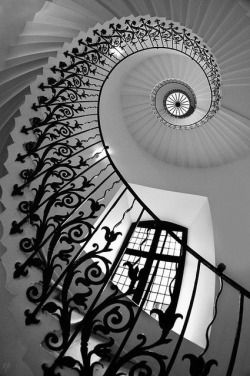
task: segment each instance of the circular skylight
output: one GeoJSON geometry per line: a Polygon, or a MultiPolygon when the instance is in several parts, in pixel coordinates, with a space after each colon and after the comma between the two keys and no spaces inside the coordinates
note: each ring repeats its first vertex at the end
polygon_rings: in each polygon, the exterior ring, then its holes
{"type": "Polygon", "coordinates": [[[164,106],[169,113],[173,116],[177,117],[181,117],[185,116],[188,112],[190,108],[190,101],[187,95],[183,92],[179,90],[174,90],[174,91],[169,94],[168,92],[167,96],[164,99],[164,106]]]}
{"type": "Polygon", "coordinates": [[[196,95],[191,87],[185,82],[178,79],[167,79],[158,83],[151,92],[151,107],[155,115],[161,122],[170,127],[176,129],[191,129],[197,127],[197,119],[200,120],[194,113],[196,109],[197,103],[196,95]]]}

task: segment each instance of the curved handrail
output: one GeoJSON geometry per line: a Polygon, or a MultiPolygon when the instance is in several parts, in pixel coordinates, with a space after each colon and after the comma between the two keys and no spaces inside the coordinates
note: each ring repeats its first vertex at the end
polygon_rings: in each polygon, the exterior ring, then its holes
{"type": "MultiPolygon", "coordinates": [[[[40,289],[36,284],[28,288],[27,296],[30,301],[37,304],[33,312],[26,310],[26,325],[39,323],[38,312],[48,312],[57,317],[61,326],[62,334],[48,333],[44,341],[48,349],[60,353],[52,365],[43,367],[46,375],[54,375],[58,367],[67,366],[81,374],[91,375],[93,370],[91,355],[108,356],[114,343],[113,338],[103,345],[99,344],[92,350],[88,352],[88,343],[92,332],[113,333],[125,333],[120,349],[113,358],[105,375],[115,375],[126,361],[142,356],[153,357],[159,366],[159,375],[163,375],[166,370],[165,357],[153,352],[154,347],[169,344],[168,334],[178,317],[171,305],[159,317],[160,337],[152,344],[147,344],[146,335],[138,334],[139,343],[124,356],[122,352],[139,319],[146,297],[146,293],[137,309],[132,302],[125,299],[131,290],[121,294],[115,286],[105,300],[101,301],[101,295],[121,258],[121,250],[110,268],[108,254],[121,234],[119,227],[137,202],[143,211],[147,211],[156,223],[162,222],[139,197],[117,168],[110,155],[103,135],[99,108],[102,91],[106,81],[115,68],[128,57],[145,49],[160,48],[174,49],[189,56],[203,68],[211,89],[211,117],[218,109],[220,98],[220,80],[217,66],[208,50],[197,37],[171,23],[167,26],[159,20],[127,19],[123,25],[111,23],[107,29],[93,30],[93,35],[72,44],[72,51],[64,51],[65,60],[52,67],[53,77],[47,76],[47,82],[40,83],[36,101],[29,112],[39,115],[30,119],[30,128],[25,125],[21,128],[21,133],[27,136],[28,141],[25,145],[26,154],[17,154],[16,162],[26,165],[20,174],[25,183],[14,185],[12,195],[21,198],[25,193],[25,188],[30,186],[35,193],[34,200],[19,201],[18,209],[24,217],[20,222],[13,220],[10,234],[21,236],[20,248],[28,257],[24,263],[16,262],[14,278],[27,276],[29,267],[41,268],[43,275],[43,283],[40,289]],[[103,211],[107,204],[106,199],[110,193],[114,196],[116,185],[123,183],[123,193],[128,190],[133,197],[133,204],[121,213],[120,217],[113,226],[107,226],[105,221],[110,211],[118,205],[121,195],[112,204],[108,212],[103,211]],[[65,354],[79,334],[81,334],[82,363],[65,354]],[[74,310],[87,312],[71,333],[71,321],[74,310]],[[106,232],[100,243],[94,242],[89,252],[85,252],[85,248],[93,239],[99,228],[106,232]],[[23,229],[28,222],[36,229],[35,237],[22,237],[23,229]],[[124,322],[119,306],[128,311],[131,321],[124,322]],[[53,300],[53,295],[60,284],[61,304],[53,300]],[[122,60],[114,56],[112,48],[122,54],[122,60]],[[91,153],[99,142],[104,149],[91,153]],[[35,162],[35,169],[29,167],[29,160],[35,162]],[[29,134],[37,136],[37,141],[30,140],[29,134]],[[98,292],[93,291],[95,285],[99,286],[98,292]],[[122,328],[115,328],[116,323],[121,324],[122,328]],[[102,218],[97,226],[96,217],[102,218]],[[77,289],[80,284],[84,292],[77,289]],[[105,150],[106,156],[100,157],[105,150]]],[[[188,252],[197,259],[197,273],[189,310],[190,314],[195,296],[201,263],[207,267],[249,299],[250,293],[223,273],[224,269],[221,263],[217,268],[184,243],[173,231],[169,230],[170,235],[188,252]]],[[[132,369],[131,376],[140,368],[148,371],[148,366],[140,360],[132,369]]],[[[149,294],[156,272],[156,266],[147,288],[149,294]]],[[[185,358],[194,359],[189,353],[185,358]]],[[[179,342],[185,334],[183,329],[179,342]]]]}

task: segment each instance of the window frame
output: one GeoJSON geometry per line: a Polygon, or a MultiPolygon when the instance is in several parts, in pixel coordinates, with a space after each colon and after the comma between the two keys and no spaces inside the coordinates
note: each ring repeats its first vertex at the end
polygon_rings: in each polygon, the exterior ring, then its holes
{"type": "MultiPolygon", "coordinates": [[[[114,282],[113,279],[117,273],[118,268],[124,264],[124,255],[126,254],[141,257],[145,257],[146,259],[144,267],[145,269],[140,280],[138,282],[133,295],[128,296],[138,305],[139,305],[145,292],[148,281],[148,277],[154,261],[158,261],[174,262],[178,266],[176,269],[175,283],[173,291],[171,294],[171,299],[170,303],[173,309],[175,309],[177,305],[179,297],[182,281],[184,269],[186,252],[185,247],[181,245],[180,250],[180,256],[161,254],[165,243],[170,231],[175,232],[182,232],[182,243],[187,244],[188,229],[187,228],[171,222],[163,221],[157,224],[154,220],[145,221],[145,220],[138,223],[133,223],[130,228],[121,247],[120,251],[122,255],[111,280],[119,289],[118,283],[114,282]],[[128,246],[133,234],[137,227],[155,230],[149,251],[137,250],[129,248],[128,246]],[[166,231],[164,242],[160,253],[157,253],[157,247],[160,240],[160,237],[163,230],[166,231]]],[[[148,303],[150,292],[146,299],[148,303]]],[[[170,283],[165,286],[171,286],[171,281],[170,283]]],[[[153,281],[151,288],[151,290],[154,284],[153,281]]]]}

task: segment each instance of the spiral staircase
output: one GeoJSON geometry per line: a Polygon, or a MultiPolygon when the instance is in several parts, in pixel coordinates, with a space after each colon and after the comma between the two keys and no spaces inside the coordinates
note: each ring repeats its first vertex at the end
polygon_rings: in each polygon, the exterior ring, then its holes
{"type": "MultiPolygon", "coordinates": [[[[14,365],[9,369],[4,362],[5,371],[15,375],[149,375],[246,375],[250,369],[250,364],[246,357],[249,324],[247,320],[250,293],[237,278],[227,277],[223,263],[214,264],[200,255],[199,250],[183,243],[173,231],[168,231],[194,261],[196,265],[190,297],[179,334],[172,330],[181,312],[173,311],[171,303],[165,312],[159,313],[158,321],[143,312],[143,300],[138,306],[128,298],[139,275],[131,275],[131,287],[123,294],[110,282],[121,259],[120,249],[133,215],[138,223],[147,216],[159,226],[162,219],[144,202],[129,182],[140,183],[140,169],[145,165],[149,171],[159,165],[163,172],[166,165],[171,176],[181,169],[191,175],[195,168],[205,173],[248,157],[250,143],[249,110],[250,90],[250,21],[246,3],[231,0],[211,1],[190,0],[154,1],[55,0],[46,4],[25,27],[6,59],[6,69],[0,72],[1,138],[1,158],[6,159],[4,176],[1,180],[3,191],[2,201],[5,209],[1,217],[4,231],[1,244],[7,249],[2,258],[6,273],[6,287],[12,297],[10,307],[17,329],[18,349],[13,356],[14,365]],[[205,344],[202,349],[185,336],[203,269],[207,269],[217,281],[213,315],[204,329],[205,344]],[[226,344],[226,351],[218,352],[218,343],[226,344]],[[221,321],[231,328],[225,333],[221,321]],[[230,307],[230,301],[235,301],[234,308],[230,307]],[[138,169],[137,161],[140,157],[141,163],[138,169]]],[[[147,287],[149,293],[155,274],[147,287]]]]}

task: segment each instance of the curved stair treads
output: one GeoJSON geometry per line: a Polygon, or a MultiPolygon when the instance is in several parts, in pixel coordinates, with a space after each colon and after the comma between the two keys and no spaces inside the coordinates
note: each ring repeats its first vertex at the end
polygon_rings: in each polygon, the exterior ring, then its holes
{"type": "MultiPolygon", "coordinates": [[[[32,43],[22,43],[12,47],[11,53],[6,61],[6,66],[7,68],[27,63],[28,62],[34,61],[46,58],[49,56],[56,56],[58,49],[62,47],[62,42],[48,42],[50,43],[44,42],[36,42],[32,41],[32,43]]],[[[44,64],[42,60],[41,65],[44,64]]]]}
{"type": "Polygon", "coordinates": [[[205,110],[207,101],[210,101],[211,97],[209,86],[205,75],[201,68],[195,62],[184,55],[181,55],[166,53],[144,60],[141,64],[134,67],[132,72],[126,76],[126,78],[122,87],[122,96],[124,99],[124,105],[128,106],[128,101],[134,102],[130,94],[140,94],[148,97],[149,92],[153,89],[156,84],[166,79],[174,78],[185,82],[190,86],[191,86],[195,93],[197,98],[197,108],[205,110]]]}
{"type": "MultiPolygon", "coordinates": [[[[32,22],[28,22],[22,34],[19,39],[19,43],[11,48],[6,64],[7,69],[0,73],[0,90],[3,95],[0,99],[1,113],[1,129],[5,126],[8,120],[13,117],[16,112],[23,102],[25,94],[29,93],[29,87],[38,74],[42,73],[42,67],[46,64],[48,57],[55,57],[58,50],[62,47],[65,42],[70,41],[83,29],[88,30],[88,28],[95,25],[98,20],[102,20],[105,15],[105,11],[102,15],[102,7],[98,5],[96,7],[99,11],[100,17],[95,13],[88,11],[82,6],[69,1],[66,6],[65,1],[58,1],[55,3],[46,2],[43,8],[37,14],[32,22]],[[7,92],[7,96],[3,94],[7,92]]],[[[106,12],[106,16],[110,15],[106,12]]]]}
{"type": "Polygon", "coordinates": [[[235,122],[232,118],[227,120],[227,125],[221,122],[219,114],[218,118],[211,120],[206,126],[195,129],[189,132],[173,130],[158,123],[153,123],[151,118],[148,122],[146,117],[132,124],[129,129],[135,140],[146,150],[158,158],[168,163],[188,167],[209,167],[222,164],[227,163],[243,155],[249,150],[250,136],[250,129],[240,122],[237,122],[238,129],[236,128],[235,122]],[[242,128],[241,132],[238,130],[242,128]]]}
{"type": "MultiPolygon", "coordinates": [[[[0,86],[2,94],[0,98],[1,112],[1,129],[5,126],[6,122],[14,115],[24,101],[24,96],[29,90],[29,84],[35,79],[38,74],[42,72],[41,62],[40,60],[38,64],[34,63],[30,63],[20,66],[16,67],[12,67],[4,71],[0,72],[0,86]]],[[[46,61],[42,60],[42,64],[46,61]]]]}
{"type": "MultiPolygon", "coordinates": [[[[114,2],[108,2],[94,0],[81,2],[74,0],[55,0],[51,2],[46,2],[43,7],[36,15],[33,22],[28,22],[19,40],[19,44],[14,46],[6,63],[9,68],[16,69],[20,78],[18,84],[16,80],[7,82],[9,103],[5,100],[1,105],[7,104],[2,110],[1,128],[11,118],[16,111],[17,105],[13,105],[13,101],[19,104],[23,101],[11,99],[12,96],[22,96],[26,93],[25,86],[29,86],[36,75],[35,69],[42,67],[49,56],[55,56],[57,51],[65,41],[68,42],[77,35],[80,30],[86,30],[99,22],[103,23],[114,16],[122,17],[130,14],[139,15],[149,14],[159,16],[164,15],[167,19],[171,19],[191,29],[206,41],[218,60],[224,85],[244,85],[249,84],[249,54],[250,48],[249,37],[249,18],[244,7],[238,2],[230,0],[203,2],[196,0],[178,0],[165,2],[161,0],[153,1],[140,0],[135,4],[129,1],[118,0],[114,2]],[[34,75],[26,73],[34,69],[34,75]]],[[[0,91],[5,92],[4,85],[0,91]]]]}
{"type": "MultiPolygon", "coordinates": [[[[161,123],[155,116],[152,110],[151,96],[152,91],[156,85],[168,80],[175,79],[190,85],[196,96],[196,108],[193,114],[186,118],[172,118],[165,113],[164,118],[169,119],[175,126],[192,124],[197,122],[204,117],[210,106],[211,96],[209,84],[204,72],[198,64],[187,56],[170,51],[160,54],[160,49],[157,56],[144,58],[143,62],[136,65],[123,79],[121,86],[121,105],[126,125],[132,135],[139,144],[153,155],[168,163],[191,167],[206,167],[227,162],[218,142],[215,148],[213,140],[209,141],[209,136],[205,136],[207,132],[202,129],[195,132],[191,131],[184,131],[168,130],[166,125],[161,123]]],[[[211,120],[201,128],[206,127],[212,120],[211,120]]]]}
{"type": "MultiPolygon", "coordinates": [[[[39,233],[45,229],[45,235],[49,238],[57,235],[52,229],[60,225],[60,216],[72,220],[72,223],[82,218],[81,205],[86,203],[82,194],[92,186],[92,180],[110,179],[112,174],[107,175],[112,166],[104,164],[102,169],[96,172],[89,182],[84,180],[88,177],[88,164],[95,169],[95,162],[104,146],[97,127],[102,125],[98,121],[98,96],[107,76],[117,64],[124,64],[123,59],[146,49],[158,49],[157,41],[153,45],[152,38],[154,31],[150,26],[156,22],[157,28],[159,20],[135,18],[121,20],[119,25],[115,20],[85,34],[81,33],[70,45],[65,45],[58,55],[57,59],[50,58],[49,65],[45,67],[43,77],[39,76],[30,89],[31,95],[27,96],[25,104],[21,109],[21,117],[17,119],[15,129],[11,136],[16,143],[9,148],[9,158],[5,165],[9,173],[8,178],[4,179],[4,192],[3,201],[8,203],[8,211],[4,214],[6,229],[5,235],[8,240],[8,232],[17,236],[14,240],[18,243],[19,235],[24,231],[29,233],[29,225],[27,219],[31,214],[31,222],[35,224],[39,233]],[[66,196],[65,202],[57,204],[53,197],[68,184],[67,178],[73,184],[73,188],[80,191],[73,200],[66,196]],[[55,210],[54,204],[58,207],[52,228],[45,226],[48,211],[55,210]],[[21,213],[16,218],[14,214],[17,204],[21,213]],[[133,40],[124,37],[132,35],[128,28],[132,30],[133,40]],[[35,201],[32,197],[30,189],[35,193],[35,201]],[[143,34],[138,33],[141,27],[145,30],[143,34]],[[18,178],[17,174],[20,168],[22,172],[18,178]],[[88,163],[84,162],[83,155],[88,163]],[[14,196],[13,201],[9,195],[14,196]],[[40,223],[39,215],[42,219],[40,223]]],[[[21,249],[31,256],[25,264],[16,263],[15,276],[27,275],[27,267],[38,264],[37,251],[42,244],[46,253],[46,242],[37,244],[34,251],[31,239],[21,244],[21,249]]],[[[178,145],[177,139],[181,133],[175,132],[167,151],[171,162],[179,164],[186,158],[192,159],[193,156],[177,155],[174,149],[182,147],[182,142],[178,145]]],[[[120,181],[115,173],[111,180],[95,193],[100,200],[106,199],[120,181]]],[[[171,24],[165,23],[167,28],[165,42],[161,42],[163,47],[167,48],[168,44],[173,45],[171,24]]],[[[199,149],[203,158],[209,161],[209,153],[201,147],[204,142],[201,138],[199,149]]],[[[155,82],[145,77],[142,88],[155,82]]],[[[174,67],[181,74],[182,62],[177,58],[178,66],[174,67]]],[[[93,204],[92,211],[99,211],[103,205],[93,204]]],[[[195,138],[199,138],[198,133],[194,132],[195,138]]],[[[195,59],[195,51],[191,52],[195,59]]],[[[36,320],[28,316],[28,320],[36,320]]],[[[17,243],[14,249],[19,249],[17,243]]],[[[217,78],[216,74],[210,76],[217,78]]],[[[68,260],[63,257],[62,261],[68,260]]],[[[49,287],[45,284],[44,289],[49,287]]]]}
{"type": "Polygon", "coordinates": [[[250,15],[250,6],[248,0],[237,0],[241,6],[245,9],[248,15],[249,17],[250,15]]]}
{"type": "Polygon", "coordinates": [[[221,9],[220,13],[216,14],[216,16],[212,18],[212,21],[209,27],[208,31],[206,31],[203,37],[207,44],[213,48],[215,54],[219,45],[225,45],[229,44],[233,37],[238,33],[244,29],[249,23],[249,17],[246,16],[246,11],[236,2],[227,3],[229,2],[224,2],[224,5],[221,9]]]}
{"type": "Polygon", "coordinates": [[[210,120],[206,125],[190,131],[178,131],[170,129],[161,123],[156,121],[150,113],[147,114],[148,106],[140,107],[137,110],[145,111],[145,116],[142,116],[142,112],[135,112],[130,115],[125,115],[125,122],[132,136],[144,149],[163,161],[181,166],[192,167],[209,167],[222,164],[227,163],[243,155],[249,151],[250,141],[250,132],[249,121],[243,118],[237,120],[237,114],[233,112],[229,115],[227,110],[222,107],[216,117],[210,120]]]}
{"type": "Polygon", "coordinates": [[[223,102],[222,100],[223,106],[224,108],[232,112],[236,117],[236,119],[238,115],[242,117],[243,118],[242,122],[244,122],[248,127],[250,122],[249,109],[250,94],[249,91],[249,85],[248,83],[243,81],[242,84],[239,83],[235,85],[235,84],[225,86],[223,92],[224,90],[223,102]]]}
{"type": "MultiPolygon", "coordinates": [[[[42,321],[29,354],[29,362],[34,351],[38,351],[41,362],[45,362],[44,373],[51,374],[66,363],[69,368],[74,369],[74,360],[70,364],[65,353],[74,344],[69,329],[75,333],[79,333],[79,326],[75,327],[71,321],[73,310],[71,304],[75,303],[79,307],[87,307],[91,278],[102,279],[97,283],[94,279],[92,284],[107,285],[106,275],[110,276],[113,272],[105,255],[111,248],[119,235],[125,234],[120,226],[125,226],[126,217],[135,206],[148,211],[152,218],[157,219],[133,192],[113,163],[109,156],[102,133],[102,121],[99,115],[99,98],[102,88],[117,65],[122,66],[127,60],[144,54],[145,50],[153,52],[159,48],[157,41],[152,42],[155,31],[151,26],[160,27],[157,20],[143,17],[129,19],[113,20],[79,35],[71,44],[65,44],[58,54],[56,58],[50,58],[42,73],[30,87],[30,95],[26,96],[24,105],[20,109],[20,115],[16,120],[12,136],[14,143],[8,148],[9,156],[5,164],[8,174],[2,179],[3,193],[3,202],[6,209],[2,216],[4,227],[3,243],[7,249],[3,259],[7,270],[7,284],[10,291],[16,295],[14,302],[22,301],[21,310],[25,310],[26,325],[34,325],[42,321]],[[115,206],[115,215],[103,224],[98,235],[103,240],[95,240],[92,236],[100,224],[95,220],[105,221],[104,209],[112,207],[111,200],[118,200],[117,193],[121,185],[124,192],[129,190],[134,197],[132,207],[115,206]],[[83,252],[85,244],[91,239],[90,254],[83,252]],[[88,277],[82,266],[87,260],[89,270],[93,269],[88,277]],[[62,303],[55,303],[55,294],[61,296],[62,303]],[[43,346],[50,350],[50,355],[39,345],[44,337],[43,346]],[[83,292],[83,287],[87,277],[86,285],[88,292],[83,292]],[[29,303],[22,298],[25,290],[29,303]],[[102,261],[105,272],[97,265],[102,261]],[[46,333],[46,328],[52,332],[52,328],[57,330],[52,333],[46,333]],[[96,260],[93,265],[89,264],[92,259],[96,260]],[[143,28],[143,35],[139,32],[143,28]]],[[[168,43],[173,45],[173,26],[166,21],[165,28],[166,37],[161,47],[168,48],[168,43]]],[[[210,55],[205,54],[210,71],[210,79],[215,80],[215,90],[220,88],[216,85],[219,80],[219,75],[210,59],[210,55]]],[[[9,70],[9,77],[15,80],[17,93],[23,83],[12,66],[9,70]]],[[[177,155],[170,151],[176,144],[169,144],[170,157],[174,163],[177,155]]],[[[86,365],[87,353],[84,360],[84,367],[79,361],[78,366],[90,370],[91,364],[86,365]]],[[[145,78],[141,84],[142,88],[153,82],[145,78]]],[[[161,368],[165,367],[164,358],[161,356],[161,368]]],[[[193,58],[200,55],[192,49],[193,58]]],[[[160,333],[160,341],[164,346],[165,341],[160,333]]],[[[84,321],[84,316],[80,316],[80,320],[84,321]]],[[[181,73],[181,62],[178,69],[181,73]]]]}
{"type": "MultiPolygon", "coordinates": [[[[19,45],[14,46],[7,61],[8,69],[0,73],[0,87],[3,94],[0,99],[4,143],[8,141],[8,128],[20,107],[20,113],[11,136],[14,142],[8,149],[8,159],[5,164],[8,174],[1,180],[3,189],[3,202],[7,210],[3,213],[4,235],[2,241],[7,249],[3,259],[7,274],[7,288],[15,295],[15,304],[22,302],[20,318],[25,308],[26,324],[35,324],[41,319],[39,334],[31,345],[28,363],[32,361],[32,345],[41,356],[35,366],[38,374],[41,361],[48,364],[47,372],[53,374],[55,367],[66,365],[72,369],[83,366],[66,356],[64,350],[71,349],[69,328],[72,323],[70,299],[83,308],[89,294],[83,295],[81,280],[71,289],[75,281],[66,279],[68,264],[74,269],[74,262],[84,257],[83,248],[92,231],[96,230],[96,217],[102,224],[104,208],[110,208],[120,186],[129,191],[129,186],[110,160],[102,133],[102,120],[99,116],[99,96],[106,79],[116,65],[121,65],[151,49],[153,54],[144,55],[124,77],[120,93],[122,105],[117,111],[122,111],[128,128],[135,140],[146,150],[167,163],[188,167],[209,167],[230,162],[250,150],[250,127],[245,112],[250,98],[243,96],[242,82],[246,88],[249,83],[249,19],[242,7],[233,0],[210,1],[190,0],[138,0],[134,2],[130,0],[56,0],[47,3],[26,27],[19,40],[19,45]],[[189,85],[195,94],[197,104],[190,118],[196,124],[208,110],[213,95],[218,97],[210,117],[201,127],[184,131],[173,129],[160,122],[151,107],[151,93],[156,84],[167,79],[177,79],[189,85]],[[244,114],[240,110],[240,103],[231,98],[234,88],[244,102],[244,114]],[[55,296],[61,288],[64,302],[56,303],[55,296]],[[168,29],[163,38],[159,30],[162,21],[168,29]],[[220,106],[220,75],[222,79],[224,97],[220,106]],[[22,299],[26,290],[29,303],[22,299]],[[202,48],[203,40],[210,46],[202,48]],[[58,329],[53,334],[45,335],[54,329],[58,329]],[[41,341],[51,354],[41,346],[41,341]],[[42,68],[49,57],[48,65],[42,68]],[[200,47],[196,42],[200,38],[200,47]]],[[[115,220],[106,226],[105,234],[101,234],[105,253],[118,238],[120,226],[133,207],[117,209],[115,220]]],[[[177,116],[172,119],[174,126],[179,127],[187,120],[177,116]]],[[[95,263],[91,277],[96,278],[102,274],[95,263]]],[[[106,270],[110,272],[108,260],[102,261],[95,252],[94,257],[105,264],[106,270]]],[[[135,195],[136,205],[148,210],[135,195]]],[[[92,251],[97,252],[99,246],[95,241],[92,251]]],[[[108,125],[116,130],[114,122],[108,125]]]]}

